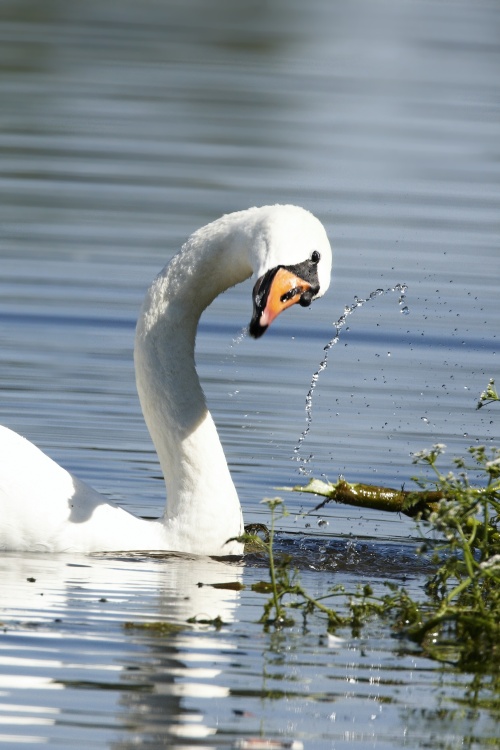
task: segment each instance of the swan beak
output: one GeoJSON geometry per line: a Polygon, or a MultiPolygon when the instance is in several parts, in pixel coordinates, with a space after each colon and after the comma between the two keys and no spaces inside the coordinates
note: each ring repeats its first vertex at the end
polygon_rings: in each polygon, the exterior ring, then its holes
{"type": "Polygon", "coordinates": [[[264,334],[270,324],[282,311],[298,302],[303,306],[309,306],[320,287],[316,288],[286,267],[280,266],[272,269],[257,280],[253,290],[253,313],[249,328],[249,332],[252,337],[258,338],[264,334]]]}

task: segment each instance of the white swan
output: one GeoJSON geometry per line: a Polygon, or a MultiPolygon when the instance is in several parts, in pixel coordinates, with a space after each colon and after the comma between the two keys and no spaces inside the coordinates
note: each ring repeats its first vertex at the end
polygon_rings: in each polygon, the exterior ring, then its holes
{"type": "Polygon", "coordinates": [[[331,248],[323,225],[308,211],[294,206],[265,206],[226,215],[195,232],[155,280],[147,293],[137,326],[135,346],[136,379],[143,413],[158,455],[165,479],[168,500],[163,518],[156,521],[140,519],[114,504],[58,465],[27,440],[6,428],[0,427],[0,549],[9,550],[91,552],[95,551],[160,549],[210,555],[241,554],[242,544],[230,540],[244,531],[240,503],[195,369],[194,350],[197,325],[201,313],[221,292],[255,274],[257,278],[253,291],[253,315],[249,328],[251,336],[260,337],[280,311],[297,302],[304,306],[323,294],[330,284],[331,248]]]}

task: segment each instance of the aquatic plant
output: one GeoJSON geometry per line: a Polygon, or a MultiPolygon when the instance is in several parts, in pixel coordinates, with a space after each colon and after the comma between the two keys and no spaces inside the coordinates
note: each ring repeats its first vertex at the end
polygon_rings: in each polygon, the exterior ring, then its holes
{"type": "MultiPolygon", "coordinates": [[[[500,450],[495,448],[488,451],[483,447],[470,447],[469,452],[472,463],[465,459],[454,459],[459,473],[441,473],[436,464],[444,446],[435,446],[429,451],[422,451],[414,460],[431,466],[436,477],[432,480],[415,480],[426,489],[430,484],[443,495],[436,508],[428,517],[426,524],[435,531],[440,540],[432,548],[432,560],[437,569],[428,576],[425,587],[426,597],[402,623],[402,631],[422,646],[429,655],[442,660],[452,660],[460,666],[484,669],[485,664],[500,666],[500,450]],[[483,487],[471,486],[469,478],[470,471],[483,478],[483,487]]],[[[400,615],[403,610],[401,592],[394,587],[395,609],[400,615]]],[[[421,551],[426,553],[428,545],[424,544],[421,551]]]]}
{"type": "Polygon", "coordinates": [[[271,517],[268,535],[263,539],[252,534],[246,534],[243,539],[255,549],[258,543],[260,550],[267,554],[270,578],[269,582],[260,581],[252,585],[252,590],[268,595],[260,621],[266,629],[288,627],[295,624],[294,612],[301,612],[304,620],[313,613],[319,613],[327,618],[327,630],[332,633],[341,626],[350,626],[354,634],[358,633],[365,614],[370,614],[380,606],[376,599],[372,598],[371,586],[362,587],[350,596],[350,612],[343,612],[344,607],[337,610],[325,604],[325,599],[339,598],[344,600],[346,596],[345,587],[338,585],[329,590],[325,597],[317,598],[310,595],[301,583],[299,571],[292,567],[292,558],[284,554],[276,555],[274,549],[276,520],[288,514],[282,498],[265,498],[262,502],[269,506],[271,517]]]}
{"type": "MultiPolygon", "coordinates": [[[[261,620],[265,627],[283,628],[293,623],[292,611],[300,610],[305,619],[314,612],[326,616],[328,632],[332,633],[343,627],[350,627],[354,634],[358,634],[366,621],[376,616],[388,623],[396,635],[411,639],[431,658],[452,663],[460,668],[491,674],[498,673],[500,658],[500,448],[471,447],[466,458],[455,459],[456,472],[442,473],[437,465],[445,447],[439,444],[414,456],[414,463],[430,467],[434,473],[431,479],[418,477],[414,479],[420,489],[414,492],[347,483],[343,478],[334,484],[311,480],[306,487],[293,488],[326,496],[318,508],[333,500],[405,513],[415,517],[421,528],[424,541],[419,551],[431,561],[431,572],[427,574],[422,599],[416,600],[397,582],[386,582],[388,593],[375,596],[370,586],[361,586],[352,593],[337,585],[319,600],[311,597],[301,584],[298,572],[293,569],[289,556],[276,556],[274,548],[276,513],[287,514],[281,498],[266,500],[271,512],[270,536],[260,543],[268,554],[270,581],[254,585],[253,589],[269,595],[261,620]]],[[[481,396],[480,405],[499,400],[492,379],[481,396]]]]}
{"type": "Polygon", "coordinates": [[[500,400],[500,396],[499,396],[495,386],[495,382],[493,378],[491,378],[486,388],[480,395],[476,408],[479,409],[485,405],[500,400]]]}

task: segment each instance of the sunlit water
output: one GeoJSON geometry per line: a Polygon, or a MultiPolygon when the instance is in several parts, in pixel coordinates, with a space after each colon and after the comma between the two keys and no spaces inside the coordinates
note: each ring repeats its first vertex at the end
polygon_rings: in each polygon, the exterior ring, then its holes
{"type": "MultiPolygon", "coordinates": [[[[223,295],[202,319],[197,350],[198,366],[249,522],[268,520],[260,499],[301,480],[301,466],[314,476],[410,486],[411,454],[436,442],[448,444],[443,469],[471,444],[499,444],[500,421],[494,407],[474,410],[479,394],[498,372],[500,193],[499,45],[500,13],[496,3],[277,1],[267,3],[86,1],[5,4],[0,23],[0,355],[1,421],[26,436],[92,485],[140,515],[157,516],[163,507],[163,484],[135,392],[132,358],[135,319],[148,283],[193,230],[223,213],[257,204],[289,201],[308,207],[325,222],[335,253],[332,289],[309,309],[289,309],[258,343],[240,333],[251,317],[251,281],[223,295]],[[338,337],[338,322],[354,302],[403,282],[409,286],[402,306],[397,292],[376,297],[349,316],[338,337]],[[310,401],[306,400],[312,377],[321,370],[310,401]]],[[[244,565],[143,555],[74,557],[3,554],[1,567],[0,742],[6,746],[95,747],[230,747],[250,737],[294,738],[308,748],[477,748],[496,740],[498,712],[480,701],[490,694],[469,676],[435,665],[374,623],[362,639],[329,640],[321,619],[276,635],[261,631],[262,597],[248,587],[268,574],[252,557],[244,565]],[[161,635],[125,625],[166,620],[181,625],[180,632],[161,635]],[[196,585],[237,580],[248,586],[240,592],[196,585]],[[225,625],[187,624],[188,617],[209,620],[219,614],[225,625]]],[[[288,518],[279,523],[290,534],[279,541],[301,569],[304,584],[316,595],[337,583],[404,581],[416,596],[426,567],[416,554],[414,522],[358,509],[327,507],[314,517],[297,514],[314,507],[315,499],[287,493],[288,518]]]]}
{"type": "Polygon", "coordinates": [[[333,323],[335,334],[324,347],[324,355],[317,369],[313,374],[305,402],[306,422],[306,427],[301,434],[294,450],[294,458],[299,464],[299,473],[303,475],[312,473],[305,466],[314,459],[313,453],[306,457],[301,454],[302,447],[311,429],[313,416],[312,412],[314,392],[321,374],[327,367],[330,350],[339,342],[341,330],[345,327],[348,317],[356,310],[362,307],[365,303],[369,302],[386,293],[395,292],[399,294],[398,303],[403,314],[409,314],[409,309],[405,302],[405,297],[407,289],[406,285],[398,284],[390,289],[377,289],[371,292],[365,300],[356,296],[353,303],[345,306],[344,311],[338,320],[333,323]]]}

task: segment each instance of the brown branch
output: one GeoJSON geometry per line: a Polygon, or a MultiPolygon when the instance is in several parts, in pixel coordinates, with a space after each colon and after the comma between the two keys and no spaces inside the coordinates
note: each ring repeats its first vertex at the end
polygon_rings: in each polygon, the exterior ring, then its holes
{"type": "Polygon", "coordinates": [[[319,510],[332,501],[347,505],[391,512],[403,513],[408,516],[427,515],[436,509],[437,504],[443,497],[442,493],[435,491],[407,491],[402,488],[398,490],[392,488],[356,483],[349,483],[342,478],[335,484],[312,478],[306,486],[296,485],[291,490],[319,495],[326,498],[309,513],[319,510]]]}

